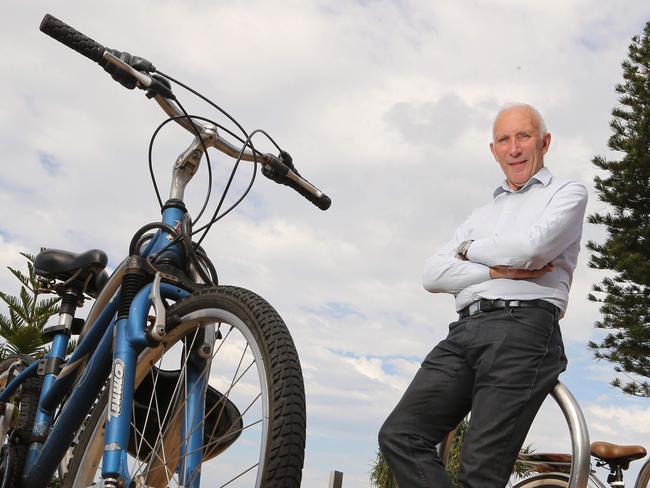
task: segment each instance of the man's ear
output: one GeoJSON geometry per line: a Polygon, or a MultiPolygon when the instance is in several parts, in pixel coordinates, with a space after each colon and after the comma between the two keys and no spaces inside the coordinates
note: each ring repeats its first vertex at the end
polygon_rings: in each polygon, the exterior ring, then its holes
{"type": "Polygon", "coordinates": [[[551,135],[548,131],[544,136],[542,140],[543,145],[542,149],[542,153],[545,155],[548,150],[550,146],[551,140],[551,135]]]}
{"type": "Polygon", "coordinates": [[[489,145],[490,149],[495,159],[496,160],[498,161],[496,157],[494,146],[494,144],[492,141],[489,145]]]}

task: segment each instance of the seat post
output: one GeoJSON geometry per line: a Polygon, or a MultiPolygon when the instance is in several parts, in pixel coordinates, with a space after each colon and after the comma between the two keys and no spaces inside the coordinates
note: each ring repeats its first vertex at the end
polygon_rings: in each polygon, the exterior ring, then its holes
{"type": "Polygon", "coordinates": [[[64,332],[68,337],[70,336],[75,313],[80,300],[83,300],[83,294],[81,291],[74,288],[67,288],[59,292],[61,299],[61,305],[59,311],[59,319],[57,324],[49,327],[44,327],[43,332],[44,335],[49,337],[57,333],[64,332]]]}
{"type": "Polygon", "coordinates": [[[610,473],[607,479],[608,482],[612,487],[623,488],[624,486],[623,470],[621,464],[616,465],[611,467],[610,473]]]}
{"type": "Polygon", "coordinates": [[[58,291],[62,299],[59,311],[59,319],[56,325],[49,327],[44,327],[43,334],[52,338],[52,344],[47,354],[40,360],[37,374],[43,377],[43,382],[39,404],[34,420],[31,443],[29,445],[26,464],[32,466],[40,454],[44,442],[52,424],[54,412],[43,408],[42,401],[56,380],[64,362],[77,306],[83,299],[82,289],[69,287],[58,291]]]}

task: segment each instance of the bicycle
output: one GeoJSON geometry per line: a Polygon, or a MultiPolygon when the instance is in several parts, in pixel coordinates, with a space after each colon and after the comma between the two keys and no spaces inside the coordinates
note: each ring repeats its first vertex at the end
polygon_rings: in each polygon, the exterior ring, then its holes
{"type": "Polygon", "coordinates": [[[58,323],[42,331],[52,341],[49,351],[40,361],[18,356],[0,363],[0,464],[1,486],[46,487],[57,473],[62,487],[123,487],[212,486],[299,487],[303,468],[306,420],[303,378],[297,351],[285,323],[269,303],[248,289],[219,285],[217,271],[200,244],[213,224],[233,209],[246,196],[254,181],[258,163],[267,178],[294,189],[324,211],[332,201],[298,173],[291,159],[263,130],[249,134],[228,114],[204,96],[162,72],[145,59],[105,47],[47,13],[41,22],[40,30],[97,63],[127,89],[140,88],[161,107],[168,117],[155,131],[149,147],[151,177],[161,207],[162,219],[139,228],[130,241],[128,256],[109,277],[105,252],[95,249],[80,253],[44,248],[33,262],[43,290],[62,297],[58,323]],[[195,136],[191,145],[181,153],[174,165],[169,199],[163,204],[155,179],[150,150],[159,130],[172,120],[195,136]],[[213,217],[202,227],[194,227],[208,205],[211,187],[210,146],[237,159],[213,217]],[[188,114],[172,91],[171,82],[187,89],[226,115],[242,131],[243,137],[207,118],[188,114]],[[208,195],[196,219],[192,220],[183,201],[186,186],[196,172],[204,155],[207,161],[209,178],[208,195]],[[253,162],[253,176],[243,195],[229,209],[220,211],[240,161],[253,162]],[[256,150],[252,143],[252,135],[262,132],[279,149],[279,157],[256,150]],[[96,300],[85,320],[74,316],[88,298],[96,300]],[[71,334],[80,336],[72,354],[65,356],[71,334]],[[242,143],[241,148],[220,135],[221,130],[242,143]],[[191,237],[203,231],[196,243],[191,237]]]}
{"type": "MultiPolygon", "coordinates": [[[[516,484],[513,488],[532,488],[571,487],[569,474],[572,458],[571,454],[550,453],[528,454],[520,453],[519,460],[532,467],[536,474],[527,478],[516,484]]],[[[595,458],[597,467],[604,467],[610,470],[607,480],[608,485],[614,488],[621,488],[625,487],[623,472],[628,469],[631,462],[646,456],[647,452],[644,447],[637,445],[625,446],[599,441],[591,443],[591,456],[595,458]]],[[[634,488],[646,488],[650,482],[650,458],[643,465],[635,482],[634,488]]],[[[605,484],[596,476],[595,471],[591,469],[589,475],[589,488],[606,488],[605,484]]]]}

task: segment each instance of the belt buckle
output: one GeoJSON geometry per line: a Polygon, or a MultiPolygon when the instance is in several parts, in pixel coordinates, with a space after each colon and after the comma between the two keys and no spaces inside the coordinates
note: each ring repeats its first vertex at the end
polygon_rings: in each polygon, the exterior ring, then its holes
{"type": "Polygon", "coordinates": [[[469,313],[469,316],[472,316],[482,312],[487,312],[493,310],[493,300],[482,299],[475,302],[469,305],[468,309],[469,313]]]}
{"type": "Polygon", "coordinates": [[[478,302],[478,312],[488,312],[493,310],[494,308],[494,300],[489,300],[483,299],[478,302]]]}

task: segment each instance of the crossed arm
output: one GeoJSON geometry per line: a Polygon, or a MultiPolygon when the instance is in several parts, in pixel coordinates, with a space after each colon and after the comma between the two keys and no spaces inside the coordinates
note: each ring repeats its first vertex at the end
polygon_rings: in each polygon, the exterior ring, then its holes
{"type": "Polygon", "coordinates": [[[467,287],[492,279],[500,278],[526,280],[537,278],[553,270],[552,261],[580,238],[587,197],[586,189],[579,183],[570,183],[555,194],[536,222],[525,228],[474,240],[467,253],[467,262],[455,257],[455,250],[462,241],[472,239],[473,219],[477,218],[475,213],[469,217],[457,230],[453,238],[441,250],[426,260],[423,283],[426,290],[436,293],[456,293],[467,287]]]}

